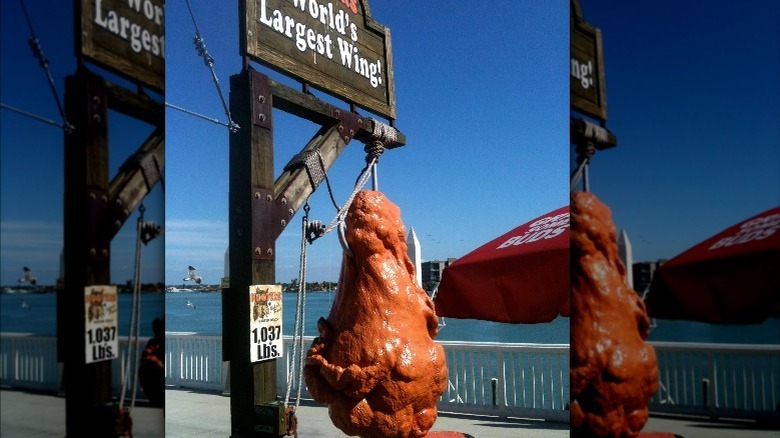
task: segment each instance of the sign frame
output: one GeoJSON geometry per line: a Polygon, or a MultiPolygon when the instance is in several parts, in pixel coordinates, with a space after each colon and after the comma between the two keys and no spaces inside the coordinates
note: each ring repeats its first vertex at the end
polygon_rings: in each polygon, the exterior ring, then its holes
{"type": "Polygon", "coordinates": [[[272,285],[250,285],[248,289],[249,309],[249,342],[250,362],[253,363],[282,358],[284,354],[283,335],[283,305],[281,285],[276,284],[272,285]]]}
{"type": "Polygon", "coordinates": [[[396,112],[392,50],[390,30],[373,20],[367,0],[239,0],[239,53],[283,74],[383,117],[395,120],[396,112]],[[327,11],[326,15],[318,14],[321,19],[314,18],[313,11],[319,7],[327,11]],[[350,56],[345,57],[342,47],[354,50],[350,56]],[[338,18],[355,26],[338,26],[338,18]],[[296,29],[299,24],[305,26],[305,30],[299,33],[296,29]],[[305,46],[302,50],[297,44],[305,46]]]}
{"type": "Polygon", "coordinates": [[[119,357],[118,330],[118,298],[116,285],[93,285],[84,287],[85,324],[84,328],[85,344],[85,363],[88,364],[115,359],[119,357]],[[109,303],[107,307],[105,302],[113,302],[113,309],[109,303]],[[99,294],[101,298],[90,298],[99,294]]]}
{"type": "Polygon", "coordinates": [[[607,120],[607,106],[602,41],[601,30],[585,22],[582,18],[575,15],[571,18],[570,39],[570,96],[572,109],[604,122],[607,120]],[[587,86],[582,84],[587,82],[587,86]]]}
{"type": "Polygon", "coordinates": [[[128,0],[76,0],[74,19],[74,43],[75,53],[78,58],[84,57],[97,65],[132,81],[140,83],[158,92],[163,92],[165,87],[165,9],[163,0],[137,0],[138,11],[131,9],[128,0]],[[138,24],[142,19],[147,27],[138,24]],[[152,53],[156,50],[160,55],[152,53]]]}

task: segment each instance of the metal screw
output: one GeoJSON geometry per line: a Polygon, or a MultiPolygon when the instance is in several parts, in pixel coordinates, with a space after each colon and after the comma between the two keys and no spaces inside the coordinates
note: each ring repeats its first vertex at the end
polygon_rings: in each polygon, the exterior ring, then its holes
{"type": "Polygon", "coordinates": [[[292,215],[293,217],[294,213],[293,209],[289,209],[288,212],[291,217],[292,215]]]}
{"type": "Polygon", "coordinates": [[[350,129],[349,131],[349,135],[351,136],[354,135],[354,130],[350,129]]]}
{"type": "Polygon", "coordinates": [[[97,122],[98,124],[102,120],[99,114],[94,114],[93,117],[93,121],[97,122]]]}
{"type": "Polygon", "coordinates": [[[346,143],[347,142],[349,141],[349,137],[348,136],[344,136],[343,139],[346,143]]]}
{"type": "Polygon", "coordinates": [[[256,255],[261,255],[262,251],[260,247],[256,247],[255,250],[254,249],[256,255]]]}
{"type": "Polygon", "coordinates": [[[92,100],[95,105],[99,105],[101,102],[101,100],[99,96],[93,96],[92,100]]]}
{"type": "Polygon", "coordinates": [[[108,251],[107,249],[103,249],[101,252],[102,255],[104,256],[108,256],[108,251]]]}
{"type": "Polygon", "coordinates": [[[282,205],[286,205],[287,203],[287,202],[286,198],[282,198],[281,201],[282,205]]]}
{"type": "Polygon", "coordinates": [[[127,209],[123,209],[123,213],[125,216],[129,216],[129,211],[127,209]]]}
{"type": "Polygon", "coordinates": [[[266,120],[266,116],[263,114],[259,114],[259,116],[258,116],[260,121],[264,121],[266,120]]]}
{"type": "Polygon", "coordinates": [[[92,256],[96,255],[96,249],[94,248],[90,248],[89,252],[92,256]]]}
{"type": "Polygon", "coordinates": [[[118,219],[116,222],[115,220],[115,225],[117,228],[121,227],[121,223],[118,219]]]}
{"type": "Polygon", "coordinates": [[[359,118],[358,121],[357,121],[359,125],[363,125],[363,119],[361,118],[359,118]]]}
{"type": "Polygon", "coordinates": [[[271,195],[270,194],[266,196],[266,200],[269,202],[271,202],[273,199],[271,195]]]}
{"type": "Polygon", "coordinates": [[[344,128],[342,125],[339,125],[338,130],[339,132],[343,132],[344,128]]]}
{"type": "Polygon", "coordinates": [[[281,226],[284,227],[286,226],[286,220],[282,219],[281,222],[281,226]]]}
{"type": "Polygon", "coordinates": [[[269,256],[273,255],[273,250],[272,248],[268,248],[266,252],[269,256]]]}
{"type": "Polygon", "coordinates": [[[261,195],[259,192],[255,192],[254,194],[254,198],[256,199],[260,199],[261,195]]]}
{"type": "Polygon", "coordinates": [[[101,197],[101,201],[105,203],[107,203],[108,199],[106,195],[102,195],[101,197]]]}
{"type": "Polygon", "coordinates": [[[93,193],[89,193],[89,199],[94,201],[96,199],[96,195],[93,193]]]}
{"type": "Polygon", "coordinates": [[[116,204],[117,206],[121,206],[122,204],[123,203],[121,198],[117,198],[116,200],[116,204]]]}
{"type": "Polygon", "coordinates": [[[265,103],[266,100],[264,96],[262,95],[261,94],[258,98],[259,102],[261,103],[265,103]]]}
{"type": "Polygon", "coordinates": [[[337,109],[335,112],[335,115],[338,117],[340,117],[341,112],[339,112],[341,111],[337,109]]]}

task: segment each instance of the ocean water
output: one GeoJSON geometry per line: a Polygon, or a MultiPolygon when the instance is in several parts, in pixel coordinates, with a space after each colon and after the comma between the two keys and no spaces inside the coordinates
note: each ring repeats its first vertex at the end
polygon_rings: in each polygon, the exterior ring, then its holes
{"type": "MultiPolygon", "coordinates": [[[[165,315],[167,332],[189,332],[207,335],[222,335],[222,298],[220,293],[181,292],[160,294],[142,294],[141,336],[151,336],[151,320],[165,315]],[[189,298],[195,308],[187,306],[185,298],[189,298]]],[[[569,318],[558,318],[548,324],[505,324],[482,321],[445,318],[437,339],[479,342],[560,343],[569,343],[569,318]]],[[[659,341],[753,344],[780,344],[780,318],[772,318],[761,324],[739,326],[711,324],[670,320],[656,320],[648,340],[659,341]]],[[[0,294],[0,332],[32,333],[43,336],[56,336],[56,294],[0,294]],[[22,307],[22,300],[28,302],[29,310],[22,307]]],[[[319,317],[327,317],[333,298],[333,293],[322,292],[307,294],[306,335],[317,336],[316,323],[319,317]]],[[[286,292],[283,296],[284,334],[292,335],[295,310],[295,294],[286,292]]],[[[129,316],[131,304],[131,294],[119,294],[119,335],[126,335],[129,328],[129,316]]]]}
{"type": "MultiPolygon", "coordinates": [[[[30,333],[41,336],[57,336],[56,319],[56,293],[47,293],[45,294],[0,294],[0,332],[30,333]],[[21,307],[23,302],[27,302],[28,308],[21,307]]],[[[162,293],[151,293],[149,294],[141,294],[141,336],[153,336],[151,325],[155,317],[164,318],[164,297],[162,293]]],[[[118,294],[119,327],[119,336],[126,336],[129,332],[132,294],[118,294]]]]}
{"type": "MultiPolygon", "coordinates": [[[[507,324],[482,321],[444,318],[445,325],[440,328],[437,340],[457,341],[539,343],[565,344],[569,342],[569,318],[559,318],[547,324],[507,324]]],[[[166,332],[192,332],[207,335],[221,335],[222,305],[220,293],[175,292],[165,294],[166,314],[166,332]],[[187,298],[195,307],[187,306],[187,298]]],[[[333,300],[334,293],[322,292],[308,293],[306,298],[305,335],[310,336],[318,335],[316,323],[320,317],[327,317],[333,300]]],[[[296,300],[296,293],[284,293],[283,298],[284,335],[293,335],[296,300]]]]}

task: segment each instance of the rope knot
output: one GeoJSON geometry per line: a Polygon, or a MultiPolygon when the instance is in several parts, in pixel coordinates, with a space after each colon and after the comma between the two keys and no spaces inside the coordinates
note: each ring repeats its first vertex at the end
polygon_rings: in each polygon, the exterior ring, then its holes
{"type": "Polygon", "coordinates": [[[366,152],[366,162],[370,162],[374,159],[378,159],[383,153],[385,149],[385,145],[382,141],[378,140],[372,140],[374,141],[367,142],[364,147],[364,151],[366,152]]]}
{"type": "Polygon", "coordinates": [[[585,160],[589,160],[595,155],[596,149],[594,143],[590,141],[583,144],[578,144],[576,148],[577,156],[577,162],[580,163],[584,162],[585,160]]]}
{"type": "Polygon", "coordinates": [[[375,159],[378,159],[380,155],[384,152],[386,146],[395,142],[396,140],[396,133],[395,129],[381,122],[374,119],[370,119],[373,123],[372,133],[364,140],[365,145],[364,150],[367,154],[366,161],[370,162],[375,159]]]}

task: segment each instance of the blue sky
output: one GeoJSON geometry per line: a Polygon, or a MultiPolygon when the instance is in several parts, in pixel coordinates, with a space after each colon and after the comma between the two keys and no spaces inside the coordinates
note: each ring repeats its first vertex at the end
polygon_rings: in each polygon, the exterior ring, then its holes
{"type": "MultiPolygon", "coordinates": [[[[538,2],[523,1],[463,2],[436,1],[405,3],[375,0],[370,3],[373,18],[391,29],[397,108],[397,128],[407,136],[407,146],[383,154],[378,172],[380,189],[401,208],[405,226],[414,228],[422,244],[422,257],[427,260],[459,257],[516,226],[568,203],[568,1],[538,2]]],[[[189,263],[198,268],[206,283],[218,283],[222,275],[228,232],[228,129],[168,108],[166,227],[166,282],[180,285],[189,263]]],[[[194,29],[183,1],[167,4],[167,102],[226,121],[210,75],[192,45],[194,29]]],[[[225,94],[229,87],[229,76],[240,71],[236,6],[196,0],[190,1],[225,94]]],[[[276,175],[316,132],[317,126],[275,109],[274,115],[276,175]]],[[[309,280],[337,280],[342,255],[335,235],[328,235],[309,247],[309,280]]],[[[361,143],[352,142],[329,172],[337,202],[344,203],[365,160],[361,143]]],[[[300,213],[277,241],[277,282],[297,277],[300,237],[300,213]]],[[[323,185],[311,198],[311,218],[329,222],[335,214],[323,185]]],[[[255,68],[297,89],[301,86],[255,63],[255,68]]],[[[315,95],[346,108],[320,91],[315,95]]]]}
{"type": "MultiPolygon", "coordinates": [[[[59,275],[59,262],[63,239],[63,201],[64,197],[63,166],[64,137],[61,129],[2,109],[0,113],[0,245],[0,284],[14,286],[22,275],[22,266],[29,266],[40,284],[53,285],[59,275]]],[[[0,102],[52,120],[61,120],[44,72],[28,47],[29,32],[19,1],[2,1],[0,9],[0,102]]],[[[27,0],[26,4],[37,36],[48,59],[58,94],[63,100],[65,76],[76,73],[76,64],[73,47],[72,2],[46,2],[38,0],[27,0]]],[[[126,158],[133,153],[152,130],[150,126],[114,112],[109,112],[109,176],[113,176],[126,158]]],[[[132,278],[135,245],[137,210],[130,217],[112,242],[111,282],[122,283],[132,278]]],[[[165,240],[159,237],[144,248],[142,282],[163,281],[162,266],[165,240]]],[[[162,223],[164,219],[163,192],[158,183],[146,201],[146,219],[162,223]]],[[[106,72],[101,73],[116,83],[129,86],[127,82],[106,72]]]]}
{"type": "Polygon", "coordinates": [[[611,208],[618,227],[625,228],[632,243],[635,261],[670,258],[701,241],[740,221],[780,204],[780,4],[775,0],[758,0],[745,3],[720,1],[703,3],[662,0],[653,2],[628,2],[580,0],[585,20],[602,29],[608,109],[607,127],[618,137],[618,147],[597,153],[590,168],[591,190],[611,208]]]}

